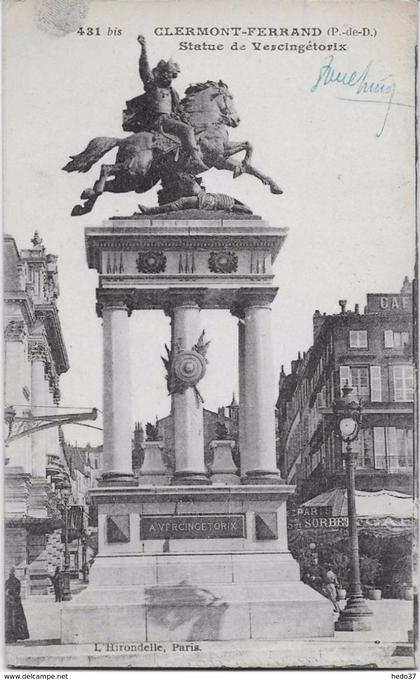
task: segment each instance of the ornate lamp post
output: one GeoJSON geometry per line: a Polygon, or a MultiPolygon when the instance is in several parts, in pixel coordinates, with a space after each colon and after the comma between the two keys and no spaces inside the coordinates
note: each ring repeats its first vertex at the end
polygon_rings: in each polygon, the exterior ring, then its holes
{"type": "Polygon", "coordinates": [[[372,629],[369,617],[373,614],[367,606],[362,593],[360,578],[359,551],[355,497],[355,456],[350,444],[358,437],[361,421],[361,404],[353,395],[353,390],[347,382],[342,390],[344,398],[336,400],[333,406],[333,410],[335,418],[335,430],[341,441],[345,443],[346,449],[345,453],[347,484],[347,495],[349,530],[351,576],[349,594],[346,606],[341,612],[338,620],[335,625],[336,630],[344,630],[351,631],[372,629]]]}
{"type": "Polygon", "coordinates": [[[64,536],[65,540],[64,561],[64,570],[62,575],[63,581],[63,601],[68,601],[72,599],[70,589],[70,575],[69,571],[70,565],[70,556],[68,548],[68,506],[71,493],[71,488],[68,482],[64,482],[61,490],[64,509],[64,536]]]}

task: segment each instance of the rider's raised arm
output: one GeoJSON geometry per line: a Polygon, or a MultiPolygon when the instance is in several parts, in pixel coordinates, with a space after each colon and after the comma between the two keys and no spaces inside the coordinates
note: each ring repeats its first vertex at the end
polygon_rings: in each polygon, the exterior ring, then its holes
{"type": "Polygon", "coordinates": [[[140,34],[137,39],[141,47],[141,51],[139,61],[139,74],[145,88],[146,89],[153,81],[153,77],[150,68],[147,55],[146,44],[145,38],[140,34]]]}

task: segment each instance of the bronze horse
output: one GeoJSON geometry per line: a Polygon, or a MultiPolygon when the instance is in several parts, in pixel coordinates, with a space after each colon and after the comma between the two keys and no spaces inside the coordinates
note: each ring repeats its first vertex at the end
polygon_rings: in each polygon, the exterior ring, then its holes
{"type": "MultiPolygon", "coordinates": [[[[125,138],[97,137],[91,140],[85,150],[76,156],[71,156],[71,160],[63,169],[68,172],[76,171],[87,172],[102,156],[113,148],[118,147],[115,164],[102,164],[100,175],[92,188],[85,189],[81,195],[84,204],[74,206],[71,215],[76,216],[85,214],[91,211],[98,197],[105,191],[117,193],[133,191],[140,193],[146,192],[161,180],[163,189],[159,192],[159,203],[193,194],[197,181],[187,170],[186,160],[180,153],[180,142],[176,137],[156,131],[141,131],[125,138]]],[[[229,142],[227,127],[237,127],[240,119],[234,108],[233,99],[227,86],[222,82],[207,81],[189,87],[181,103],[182,117],[193,127],[206,167],[232,171],[234,179],[245,172],[256,177],[264,184],[268,185],[272,194],[281,194],[283,190],[269,177],[264,175],[250,164],[253,148],[249,141],[229,142]],[[242,161],[230,158],[241,151],[246,151],[242,161]]]]}

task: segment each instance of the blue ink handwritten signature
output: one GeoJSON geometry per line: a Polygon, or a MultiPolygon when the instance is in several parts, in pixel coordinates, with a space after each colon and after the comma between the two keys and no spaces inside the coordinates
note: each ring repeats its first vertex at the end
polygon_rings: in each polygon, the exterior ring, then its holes
{"type": "Polygon", "coordinates": [[[326,63],[321,67],[315,81],[310,91],[315,92],[318,88],[334,84],[342,85],[350,88],[354,88],[355,93],[359,98],[336,97],[341,100],[357,102],[381,104],[386,107],[384,117],[381,128],[376,134],[377,138],[381,136],[389,117],[391,106],[405,106],[413,108],[410,104],[406,104],[394,101],[394,97],[396,90],[396,83],[391,73],[378,80],[374,80],[369,76],[373,61],[369,62],[362,71],[357,71],[345,72],[336,69],[334,61],[334,55],[330,55],[327,59],[326,63]],[[377,99],[367,99],[362,95],[381,95],[385,98],[377,99]]]}

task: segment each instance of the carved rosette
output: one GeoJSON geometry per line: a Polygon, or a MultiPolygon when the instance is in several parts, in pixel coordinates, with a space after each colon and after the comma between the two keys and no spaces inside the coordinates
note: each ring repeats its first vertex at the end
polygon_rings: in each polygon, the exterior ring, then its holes
{"type": "Polygon", "coordinates": [[[166,257],[162,251],[145,251],[143,252],[139,252],[138,257],[136,261],[138,271],[141,273],[160,273],[165,271],[166,267],[166,257]]]}
{"type": "Polygon", "coordinates": [[[4,333],[5,341],[24,342],[27,334],[25,324],[22,320],[12,320],[6,325],[4,333]]]}
{"type": "Polygon", "coordinates": [[[209,268],[211,272],[216,273],[232,273],[237,271],[238,261],[238,257],[234,252],[230,251],[223,251],[219,252],[211,252],[208,261],[209,268]]]}

